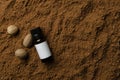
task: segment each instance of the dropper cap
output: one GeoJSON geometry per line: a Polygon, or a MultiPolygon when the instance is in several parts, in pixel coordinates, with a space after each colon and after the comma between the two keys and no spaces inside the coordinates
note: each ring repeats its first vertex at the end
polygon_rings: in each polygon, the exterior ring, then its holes
{"type": "Polygon", "coordinates": [[[33,42],[33,44],[37,44],[42,42],[45,41],[45,38],[41,29],[39,28],[41,27],[36,27],[38,28],[35,28],[30,31],[32,36],[33,42]]]}

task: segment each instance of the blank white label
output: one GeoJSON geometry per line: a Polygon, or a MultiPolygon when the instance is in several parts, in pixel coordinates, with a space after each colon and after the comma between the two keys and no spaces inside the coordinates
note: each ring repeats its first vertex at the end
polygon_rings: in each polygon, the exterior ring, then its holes
{"type": "Polygon", "coordinates": [[[47,43],[47,41],[45,41],[43,42],[35,45],[35,47],[36,49],[40,58],[40,59],[44,59],[50,57],[51,56],[51,52],[47,43]]]}

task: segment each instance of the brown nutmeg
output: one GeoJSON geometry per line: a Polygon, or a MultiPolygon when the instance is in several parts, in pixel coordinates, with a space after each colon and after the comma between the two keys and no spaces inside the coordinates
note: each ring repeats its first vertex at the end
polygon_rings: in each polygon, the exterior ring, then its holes
{"type": "Polygon", "coordinates": [[[32,44],[32,37],[30,33],[26,35],[23,41],[23,46],[26,47],[30,47],[32,44]]]}
{"type": "Polygon", "coordinates": [[[9,25],[11,26],[8,26],[7,31],[7,33],[11,35],[15,35],[18,31],[19,30],[17,26],[13,25],[9,25]]]}
{"type": "Polygon", "coordinates": [[[28,52],[26,50],[22,49],[17,49],[15,52],[15,56],[21,59],[25,59],[28,55],[28,52]]]}

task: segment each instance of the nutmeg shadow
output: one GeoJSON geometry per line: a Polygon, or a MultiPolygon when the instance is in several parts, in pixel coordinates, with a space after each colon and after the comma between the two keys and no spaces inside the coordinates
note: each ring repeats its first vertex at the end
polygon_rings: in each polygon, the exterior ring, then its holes
{"type": "Polygon", "coordinates": [[[19,59],[21,63],[22,64],[23,64],[27,65],[29,61],[29,56],[25,56],[25,57],[19,59]]]}
{"type": "Polygon", "coordinates": [[[17,33],[16,33],[12,36],[16,36],[20,33],[20,29],[18,29],[17,33]]]}
{"type": "Polygon", "coordinates": [[[34,47],[34,46],[33,42],[29,47],[26,48],[30,48],[29,49],[33,47],[34,47]]]}

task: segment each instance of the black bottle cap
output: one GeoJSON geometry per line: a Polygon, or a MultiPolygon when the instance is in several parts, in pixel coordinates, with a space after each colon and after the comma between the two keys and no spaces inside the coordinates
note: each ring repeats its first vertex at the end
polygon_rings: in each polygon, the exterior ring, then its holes
{"type": "Polygon", "coordinates": [[[42,42],[45,41],[45,38],[41,29],[39,28],[41,27],[38,27],[33,29],[32,28],[31,33],[33,41],[33,44],[37,44],[42,42]]]}

